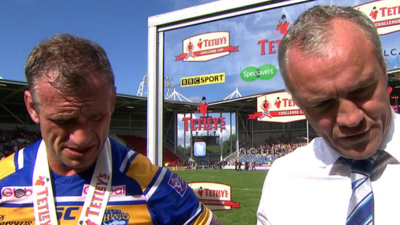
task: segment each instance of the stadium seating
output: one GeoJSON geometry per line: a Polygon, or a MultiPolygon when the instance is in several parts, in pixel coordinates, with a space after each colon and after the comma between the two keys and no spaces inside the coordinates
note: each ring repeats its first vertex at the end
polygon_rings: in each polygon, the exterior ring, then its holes
{"type": "Polygon", "coordinates": [[[130,146],[127,146],[139,153],[144,154],[142,155],[147,155],[146,147],[147,143],[145,142],[147,142],[145,138],[132,135],[118,135],[116,136],[122,139],[130,146]]]}
{"type": "MultiPolygon", "coordinates": [[[[5,131],[0,131],[0,159],[4,157],[9,155],[15,151],[14,144],[17,149],[21,149],[27,145],[40,139],[40,134],[37,130],[36,132],[30,131],[26,131],[9,130],[5,131]]],[[[146,138],[136,136],[132,135],[116,135],[120,138],[126,142],[128,147],[135,150],[137,152],[147,156],[146,146],[147,142],[146,138]]],[[[164,146],[164,166],[167,162],[171,165],[175,165],[175,162],[182,160],[167,148],[164,146]]]]}
{"type": "MultiPolygon", "coordinates": [[[[147,142],[146,138],[136,136],[132,135],[117,135],[118,137],[122,139],[133,149],[137,152],[138,152],[146,156],[147,156],[147,153],[146,148],[147,142]]],[[[175,155],[175,154],[165,147],[164,148],[164,166],[168,161],[169,165],[174,165],[175,161],[180,159],[179,157],[175,155]]]]}
{"type": "Polygon", "coordinates": [[[170,166],[171,165],[174,165],[176,161],[180,160],[181,159],[168,149],[164,147],[164,164],[168,162],[170,166]]]}
{"type": "Polygon", "coordinates": [[[17,130],[0,130],[0,159],[7,156],[24,147],[41,139],[41,137],[40,132],[36,131],[28,131],[17,128],[17,130]]]}

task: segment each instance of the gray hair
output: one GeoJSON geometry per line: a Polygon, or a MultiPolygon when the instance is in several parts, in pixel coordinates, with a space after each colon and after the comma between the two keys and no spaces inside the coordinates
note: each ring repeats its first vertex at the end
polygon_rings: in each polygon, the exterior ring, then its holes
{"type": "Polygon", "coordinates": [[[35,96],[35,90],[41,78],[45,75],[48,79],[50,84],[59,90],[69,93],[78,93],[86,88],[93,76],[103,80],[110,84],[112,91],[115,91],[115,80],[112,68],[105,51],[100,45],[89,40],[68,34],[58,34],[53,37],[40,43],[33,49],[28,58],[25,67],[25,73],[29,89],[36,103],[38,100],[35,96]]]}
{"type": "Polygon", "coordinates": [[[386,62],[382,52],[381,44],[377,30],[373,22],[362,12],[351,7],[341,6],[324,6],[318,5],[309,9],[301,14],[290,28],[280,43],[278,57],[281,75],[289,92],[292,92],[292,88],[289,81],[287,72],[288,64],[288,55],[291,47],[295,47],[308,56],[313,57],[324,56],[325,43],[331,39],[332,31],[332,26],[331,21],[338,18],[347,20],[354,23],[365,35],[372,45],[372,49],[376,56],[383,71],[386,72],[386,62]]]}

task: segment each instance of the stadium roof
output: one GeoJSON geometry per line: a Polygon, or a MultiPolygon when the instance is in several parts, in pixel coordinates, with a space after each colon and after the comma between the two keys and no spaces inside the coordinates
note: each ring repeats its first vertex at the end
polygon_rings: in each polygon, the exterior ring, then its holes
{"type": "MultiPolygon", "coordinates": [[[[23,82],[3,79],[0,79],[0,111],[4,110],[18,119],[18,115],[27,114],[24,102],[23,93],[27,88],[27,83],[23,82]]],[[[256,112],[257,108],[257,97],[273,92],[267,92],[258,94],[214,102],[209,102],[208,111],[215,113],[224,113],[240,111],[242,113],[246,113],[250,114],[256,112]]],[[[143,97],[123,94],[117,94],[117,98],[115,112],[139,114],[147,114],[147,98],[143,97]]],[[[198,102],[182,102],[180,101],[164,100],[164,109],[168,112],[187,113],[196,112],[197,110],[198,102]]],[[[389,78],[389,86],[393,87],[392,95],[400,96],[400,69],[395,69],[388,72],[389,78]]],[[[23,124],[26,122],[19,120],[23,124]]]]}
{"type": "MultiPolygon", "coordinates": [[[[10,114],[17,118],[23,114],[27,114],[26,108],[24,102],[24,91],[28,89],[27,82],[16,81],[3,79],[0,79],[0,107],[10,114]]],[[[256,110],[256,97],[257,97],[263,94],[259,94],[217,102],[210,102],[208,109],[209,111],[218,113],[234,112],[237,110],[248,113],[254,113],[256,110]]],[[[138,114],[147,114],[147,98],[143,97],[123,94],[117,94],[117,98],[115,112],[120,112],[138,114]]],[[[164,109],[169,112],[188,113],[197,111],[198,102],[193,103],[191,102],[182,102],[180,101],[164,100],[164,109]]],[[[21,123],[25,123],[24,121],[20,121],[21,123]]]]}

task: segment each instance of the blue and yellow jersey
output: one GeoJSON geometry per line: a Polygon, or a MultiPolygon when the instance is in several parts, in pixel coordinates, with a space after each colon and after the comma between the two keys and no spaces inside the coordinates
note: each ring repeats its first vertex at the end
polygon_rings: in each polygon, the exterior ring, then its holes
{"type": "MultiPolygon", "coordinates": [[[[169,224],[173,225],[186,224],[209,224],[212,217],[211,211],[201,204],[191,188],[178,176],[167,169],[152,165],[146,157],[131,150],[113,140],[110,140],[112,152],[112,192],[110,196],[103,220],[103,225],[144,224],[169,224]]],[[[0,224],[12,224],[31,225],[35,224],[33,208],[32,183],[33,170],[40,141],[39,141],[0,161],[0,224]]],[[[77,224],[85,199],[94,168],[72,176],[62,176],[51,172],[51,176],[58,220],[59,224],[77,224]]]]}

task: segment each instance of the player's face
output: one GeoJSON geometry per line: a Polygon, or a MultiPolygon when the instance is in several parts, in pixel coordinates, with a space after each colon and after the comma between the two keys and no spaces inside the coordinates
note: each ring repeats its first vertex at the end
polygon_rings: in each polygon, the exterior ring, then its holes
{"type": "Polygon", "coordinates": [[[109,130],[109,126],[115,102],[115,93],[110,86],[104,81],[96,79],[92,79],[90,85],[81,93],[71,96],[58,91],[52,86],[48,82],[47,78],[42,78],[37,87],[36,93],[38,101],[37,110],[33,107],[33,103],[31,93],[27,91],[25,94],[25,102],[32,118],[35,122],[40,123],[41,133],[44,141],[46,145],[50,166],[53,171],[60,173],[70,172],[74,173],[82,171],[92,166],[95,162],[105,143],[109,130]]]}
{"type": "Polygon", "coordinates": [[[335,22],[335,36],[326,51],[326,57],[306,57],[299,50],[292,48],[289,54],[289,78],[293,88],[293,95],[298,105],[304,112],[308,120],[316,132],[326,140],[343,155],[349,158],[359,159],[367,158],[375,153],[387,129],[391,114],[387,84],[387,75],[380,66],[369,41],[365,37],[354,25],[346,21],[340,20],[335,22]]]}

